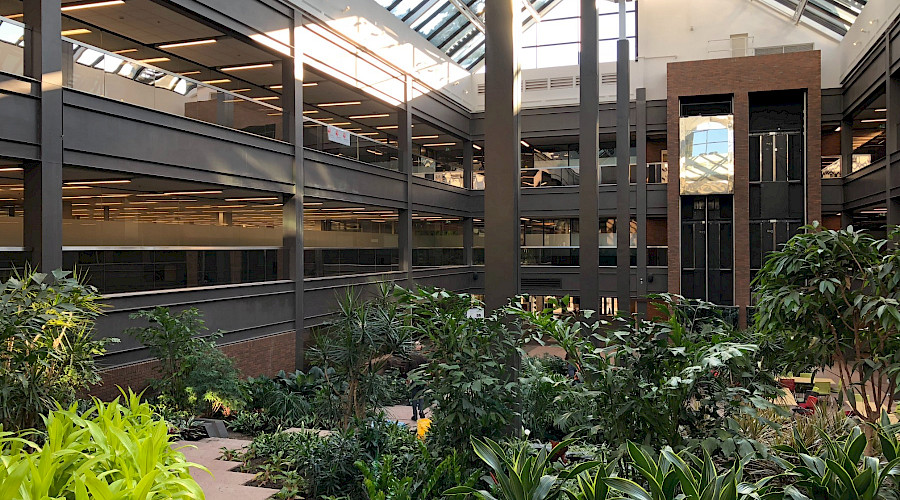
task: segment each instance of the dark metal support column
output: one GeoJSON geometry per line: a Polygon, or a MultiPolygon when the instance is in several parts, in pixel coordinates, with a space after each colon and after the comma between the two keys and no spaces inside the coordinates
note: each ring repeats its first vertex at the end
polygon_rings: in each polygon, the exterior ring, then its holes
{"type": "Polygon", "coordinates": [[[900,172],[896,171],[891,161],[893,156],[900,148],[900,130],[897,129],[900,125],[900,80],[891,73],[891,62],[894,57],[894,51],[890,35],[891,29],[885,32],[887,52],[886,87],[886,122],[885,126],[886,136],[886,223],[888,227],[900,225],[900,199],[894,197],[892,188],[900,176],[900,172]]]}
{"type": "Polygon", "coordinates": [[[412,247],[413,243],[412,212],[412,179],[413,175],[412,142],[412,113],[411,100],[412,96],[411,79],[407,76],[404,102],[398,111],[398,159],[400,171],[406,174],[404,191],[405,193],[406,207],[398,211],[399,270],[406,273],[405,280],[405,285],[408,289],[413,287],[412,266],[412,247]]]}
{"type": "Polygon", "coordinates": [[[294,48],[294,58],[284,58],[282,66],[282,77],[283,137],[294,145],[293,172],[294,191],[292,195],[285,198],[283,208],[283,228],[284,264],[287,275],[294,283],[295,293],[294,297],[295,363],[297,369],[304,369],[305,340],[304,331],[304,254],[303,231],[304,172],[303,157],[303,67],[302,52],[296,43],[302,23],[302,15],[296,10],[294,16],[294,29],[291,35],[291,44],[294,48]]]}
{"type": "Polygon", "coordinates": [[[39,131],[41,147],[40,161],[26,165],[24,171],[24,244],[31,249],[31,263],[37,270],[48,272],[62,267],[62,183],[63,139],[62,120],[63,104],[62,87],[63,81],[60,0],[24,0],[24,22],[27,26],[25,50],[25,75],[39,81],[41,88],[39,131]]]}
{"type": "MultiPolygon", "coordinates": [[[[463,218],[463,264],[467,266],[472,266],[474,261],[473,257],[474,235],[474,219],[470,216],[463,218]]],[[[474,143],[468,140],[463,143],[463,186],[467,189],[471,190],[473,186],[474,152],[474,143]]]]}
{"type": "Polygon", "coordinates": [[[617,258],[616,286],[619,312],[630,313],[631,292],[630,287],[630,206],[629,194],[630,188],[630,132],[629,121],[630,85],[629,70],[630,56],[629,43],[625,36],[624,24],[626,5],[625,0],[619,0],[620,32],[617,44],[617,115],[616,144],[617,166],[616,170],[617,188],[616,206],[617,258]]]}
{"type": "Polygon", "coordinates": [[[642,318],[646,316],[647,310],[646,296],[648,291],[647,207],[647,121],[646,88],[637,88],[636,93],[636,210],[637,234],[637,312],[642,318]]]}
{"type": "Polygon", "coordinates": [[[599,120],[598,16],[596,0],[581,0],[581,26],[580,87],[579,188],[579,217],[580,305],[582,310],[597,310],[599,303],[599,120]]]}
{"type": "Polygon", "coordinates": [[[841,143],[841,177],[845,176],[851,173],[853,148],[853,123],[852,116],[848,116],[843,119],[841,123],[840,139],[841,143]]]}
{"type": "Polygon", "coordinates": [[[485,296],[487,309],[494,309],[504,306],[508,300],[520,292],[520,230],[519,207],[520,175],[520,132],[519,119],[521,99],[520,74],[518,59],[521,3],[515,0],[492,0],[485,3],[486,34],[485,163],[488,167],[484,199],[486,240],[485,249],[485,296]]]}

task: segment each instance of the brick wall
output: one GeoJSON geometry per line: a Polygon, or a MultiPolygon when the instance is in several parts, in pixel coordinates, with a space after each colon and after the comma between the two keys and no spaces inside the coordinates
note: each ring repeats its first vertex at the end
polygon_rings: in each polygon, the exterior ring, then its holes
{"type": "MultiPolygon", "coordinates": [[[[295,369],[295,336],[294,331],[270,336],[222,345],[221,350],[235,361],[237,367],[244,377],[264,375],[275,375],[279,370],[291,371],[295,369]]],[[[92,388],[88,394],[104,399],[111,399],[119,395],[118,386],[139,391],[147,387],[148,380],[157,376],[158,361],[156,359],[108,369],[102,373],[103,380],[101,384],[92,388]]]]}
{"type": "Polygon", "coordinates": [[[735,304],[740,306],[740,325],[746,325],[746,309],[750,300],[749,241],[749,92],[805,89],[807,93],[807,221],[821,220],[821,54],[818,50],[785,54],[678,62],[669,63],[667,69],[667,119],[669,167],[668,200],[669,291],[676,293],[680,292],[680,256],[679,131],[680,97],[725,94],[734,96],[735,137],[735,224],[734,233],[735,255],[735,304]]]}

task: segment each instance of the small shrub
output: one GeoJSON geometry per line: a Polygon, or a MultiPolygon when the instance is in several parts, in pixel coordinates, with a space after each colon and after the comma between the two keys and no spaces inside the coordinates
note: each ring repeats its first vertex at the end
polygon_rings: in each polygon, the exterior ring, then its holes
{"type": "Polygon", "coordinates": [[[198,337],[206,328],[199,309],[189,308],[173,314],[167,307],[158,307],[152,310],[143,310],[131,315],[131,319],[142,319],[150,322],[149,326],[128,329],[125,333],[131,335],[144,344],[160,362],[158,370],[160,378],[151,385],[157,391],[162,402],[181,410],[190,410],[200,414],[229,413],[242,407],[245,401],[239,373],[232,360],[217,348],[215,340],[222,335],[217,333],[207,338],[198,337]]]}
{"type": "Polygon", "coordinates": [[[167,423],[157,419],[150,405],[141,401],[138,395],[130,392],[123,406],[118,399],[108,404],[95,399],[93,408],[83,414],[77,413],[75,404],[67,410],[60,408],[50,413],[46,420],[46,433],[43,447],[8,432],[0,432],[0,490],[6,497],[26,500],[50,498],[151,498],[202,499],[204,495],[197,483],[189,475],[189,467],[203,467],[185,461],[183,454],[171,448],[167,423]]]}
{"type": "Polygon", "coordinates": [[[95,288],[86,285],[68,272],[54,271],[52,277],[45,274],[28,271],[24,275],[12,277],[0,286],[0,366],[0,423],[6,430],[18,430],[43,426],[41,416],[55,407],[57,402],[66,407],[75,401],[77,392],[99,382],[100,377],[93,358],[104,353],[107,343],[118,339],[95,340],[93,336],[93,326],[103,307],[99,302],[100,296],[95,288]]]}

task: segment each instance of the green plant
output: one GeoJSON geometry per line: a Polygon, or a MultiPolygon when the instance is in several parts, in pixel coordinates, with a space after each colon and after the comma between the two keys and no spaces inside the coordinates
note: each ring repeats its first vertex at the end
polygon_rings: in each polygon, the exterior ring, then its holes
{"type": "Polygon", "coordinates": [[[756,328],[780,347],[771,358],[780,366],[797,372],[829,366],[837,367],[847,400],[855,402],[857,393],[865,403],[861,416],[870,423],[876,423],[883,408],[892,408],[900,379],[900,262],[900,251],[894,243],[900,238],[900,229],[895,228],[887,239],[876,239],[851,227],[838,231],[823,229],[816,222],[790,239],[781,250],[770,253],[755,281],[757,302],[756,328]]]}
{"type": "Polygon", "coordinates": [[[522,362],[522,369],[519,382],[521,393],[523,426],[529,433],[529,438],[543,440],[561,440],[570,429],[560,420],[561,408],[570,408],[575,404],[581,393],[581,388],[573,386],[572,380],[556,371],[550,371],[541,359],[525,357],[522,362]]]}
{"type": "Polygon", "coordinates": [[[492,440],[473,438],[472,442],[475,454],[491,468],[497,496],[486,490],[477,490],[468,486],[458,486],[445,491],[447,495],[473,494],[484,500],[548,500],[559,498],[562,493],[563,480],[577,476],[590,469],[599,466],[596,462],[582,463],[569,470],[553,468],[553,459],[575,440],[564,441],[551,448],[541,447],[537,455],[533,455],[527,442],[520,442],[509,449],[492,440]]]}
{"type": "Polygon", "coordinates": [[[113,339],[95,340],[93,334],[93,326],[102,309],[96,289],[86,285],[68,272],[54,271],[51,276],[29,270],[22,275],[13,276],[0,286],[0,365],[0,424],[7,430],[18,430],[42,426],[41,415],[54,408],[56,403],[68,406],[75,401],[77,392],[99,382],[100,377],[93,358],[104,353],[107,343],[117,341],[113,339]]]}
{"type": "Polygon", "coordinates": [[[425,395],[428,401],[433,401],[434,420],[429,433],[429,442],[439,449],[449,447],[467,451],[471,436],[498,438],[507,433],[514,420],[518,397],[516,360],[524,355],[522,347],[531,337],[517,329],[517,325],[505,321],[505,315],[500,312],[493,313],[484,318],[468,318],[467,313],[472,307],[484,307],[472,296],[431,288],[421,287],[414,291],[398,290],[402,304],[408,309],[410,326],[426,346],[428,363],[410,375],[415,380],[420,380],[427,388],[425,395]]]}
{"type": "Polygon", "coordinates": [[[359,460],[354,464],[363,474],[364,478],[363,483],[370,500],[412,500],[413,478],[407,476],[400,478],[394,475],[393,464],[395,457],[391,455],[383,455],[380,462],[376,461],[369,466],[359,460]]]}
{"type": "Polygon", "coordinates": [[[521,318],[537,332],[555,339],[578,369],[584,380],[583,385],[571,391],[554,425],[568,430],[580,429],[597,440],[614,443],[632,440],[681,446],[688,442],[702,440],[724,427],[728,418],[756,407],[767,408],[774,406],[765,399],[777,393],[772,374],[761,369],[759,348],[751,334],[735,331],[712,304],[671,295],[655,296],[665,321],[634,321],[618,317],[612,321],[591,321],[589,311],[581,318],[554,316],[552,304],[545,311],[529,312],[514,303],[507,311],[521,318]]]}
{"type": "Polygon", "coordinates": [[[605,466],[599,465],[593,469],[585,471],[574,478],[575,485],[563,490],[569,500],[607,500],[613,491],[608,485],[610,478],[614,477],[615,463],[611,463],[605,466]]]}
{"type": "Polygon", "coordinates": [[[5,498],[33,499],[58,498],[151,499],[156,498],[203,499],[203,492],[189,474],[189,468],[202,466],[184,461],[183,454],[171,448],[166,422],[156,419],[150,404],[140,402],[140,396],[130,392],[122,406],[117,399],[108,404],[95,399],[94,407],[84,414],[77,414],[74,404],[68,411],[60,408],[46,416],[46,436],[41,446],[8,432],[0,432],[0,490],[5,498]]]}
{"type": "Polygon", "coordinates": [[[817,454],[804,446],[797,432],[793,446],[779,445],[775,449],[794,459],[794,463],[779,459],[778,463],[797,480],[785,488],[785,493],[796,499],[813,498],[826,498],[870,500],[883,497],[886,492],[886,481],[900,476],[900,458],[896,457],[884,464],[878,458],[863,455],[867,445],[867,438],[859,427],[854,427],[848,435],[834,439],[823,432],[821,451],[817,454]]]}
{"type": "Polygon", "coordinates": [[[404,350],[409,342],[409,331],[401,326],[399,305],[390,298],[391,290],[389,285],[380,287],[380,294],[374,301],[363,301],[355,290],[348,289],[345,296],[338,301],[338,310],[335,317],[313,335],[313,346],[308,352],[309,359],[326,369],[326,377],[335,395],[341,398],[343,403],[342,428],[346,429],[352,418],[365,418],[366,404],[369,400],[367,379],[384,367],[384,359],[390,354],[404,350]],[[330,368],[335,375],[327,375],[330,368]]]}
{"type": "Polygon", "coordinates": [[[781,499],[783,494],[780,489],[772,485],[772,477],[766,477],[753,483],[744,482],[744,469],[747,459],[734,461],[732,467],[723,474],[719,473],[709,453],[705,453],[702,460],[687,452],[675,453],[669,448],[662,449],[657,460],[633,442],[628,442],[627,446],[632,465],[649,487],[649,491],[632,482],[616,478],[605,480],[609,486],[623,492],[631,498],[637,500],[774,500],[781,499]]]}
{"type": "Polygon", "coordinates": [[[167,307],[158,307],[151,310],[143,310],[131,315],[131,319],[148,321],[149,326],[130,328],[124,333],[132,336],[145,345],[159,361],[158,371],[161,378],[153,385],[159,392],[160,400],[181,410],[189,410],[204,414],[223,412],[227,414],[240,409],[244,403],[244,396],[239,373],[232,360],[218,349],[215,340],[222,335],[217,333],[207,338],[197,337],[206,329],[200,310],[191,307],[173,314],[167,307]]]}

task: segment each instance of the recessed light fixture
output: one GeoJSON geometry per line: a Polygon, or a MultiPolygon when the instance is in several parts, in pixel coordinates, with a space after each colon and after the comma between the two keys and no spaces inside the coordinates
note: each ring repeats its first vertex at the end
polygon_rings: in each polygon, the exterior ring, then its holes
{"type": "Polygon", "coordinates": [[[344,102],[340,102],[326,103],[318,104],[319,107],[330,107],[343,106],[360,105],[362,101],[346,101],[344,102]]]}
{"type": "Polygon", "coordinates": [[[229,79],[214,79],[212,80],[206,80],[201,82],[201,83],[208,84],[218,84],[229,83],[232,81],[229,79]]]}
{"type": "Polygon", "coordinates": [[[256,69],[270,68],[274,66],[274,63],[263,63],[261,64],[254,64],[238,66],[226,67],[221,68],[221,71],[236,71],[256,69]]]}
{"type": "Polygon", "coordinates": [[[123,0],[109,0],[99,2],[82,4],[66,6],[61,7],[60,11],[65,12],[84,9],[125,4],[123,0]]]}
{"type": "Polygon", "coordinates": [[[125,179],[121,179],[115,180],[102,180],[80,181],[69,181],[64,184],[69,185],[83,185],[87,186],[96,185],[121,184],[126,184],[131,183],[131,180],[125,179]]]}
{"type": "Polygon", "coordinates": [[[147,64],[163,62],[167,62],[171,59],[167,57],[154,57],[156,58],[151,58],[138,60],[138,62],[147,64]]]}
{"type": "Polygon", "coordinates": [[[114,51],[112,52],[115,54],[123,54],[136,52],[139,50],[135,48],[128,48],[130,49],[125,49],[114,51]]]}
{"type": "Polygon", "coordinates": [[[89,34],[92,32],[90,30],[81,28],[82,29],[78,29],[64,30],[61,32],[61,36],[69,36],[89,34]]]}
{"type": "Polygon", "coordinates": [[[186,47],[211,44],[218,42],[214,39],[203,39],[205,40],[200,40],[179,42],[163,44],[158,46],[158,48],[163,49],[168,49],[186,47]]]}
{"type": "Polygon", "coordinates": [[[135,196],[142,197],[149,197],[172,196],[188,195],[211,194],[220,194],[224,191],[218,190],[207,190],[203,191],[184,191],[174,192],[152,193],[138,194],[135,196]]]}
{"type": "Polygon", "coordinates": [[[381,114],[358,115],[352,115],[347,118],[352,119],[364,119],[383,118],[388,117],[391,115],[387,113],[383,113],[381,114]]]}
{"type": "Polygon", "coordinates": [[[281,199],[277,197],[250,197],[246,198],[226,198],[225,201],[230,202],[258,201],[278,201],[281,199]]]}
{"type": "Polygon", "coordinates": [[[449,146],[453,146],[457,144],[456,142],[448,142],[444,143],[439,143],[425,144],[422,146],[429,147],[438,147],[449,146]]]}

